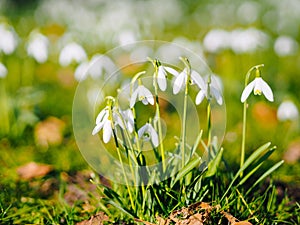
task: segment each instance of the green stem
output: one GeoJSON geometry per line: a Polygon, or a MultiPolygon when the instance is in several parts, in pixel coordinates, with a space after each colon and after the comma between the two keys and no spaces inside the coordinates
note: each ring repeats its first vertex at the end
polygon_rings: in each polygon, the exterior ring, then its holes
{"type": "MultiPolygon", "coordinates": [[[[245,150],[246,136],[246,132],[247,116],[246,118],[247,112],[247,101],[244,102],[243,111],[243,122],[242,135],[242,139],[241,154],[240,167],[241,169],[244,163],[245,155],[245,150]]],[[[244,173],[239,174],[242,176],[243,174],[244,173]]]]}
{"type": "Polygon", "coordinates": [[[162,131],[162,127],[160,119],[160,109],[159,105],[158,88],[157,78],[158,76],[158,63],[159,63],[156,59],[154,63],[155,67],[155,71],[153,79],[153,84],[155,92],[156,110],[156,116],[158,127],[158,131],[160,147],[161,154],[162,166],[163,172],[167,171],[166,170],[165,158],[165,154],[163,140],[162,131]]]}
{"type": "Polygon", "coordinates": [[[112,128],[114,139],[118,155],[121,165],[123,174],[124,174],[125,181],[129,196],[131,204],[131,206],[134,211],[136,210],[131,191],[128,181],[125,171],[123,162],[122,157],[120,151],[118,142],[115,130],[116,129],[112,128]]]}
{"type": "MultiPolygon", "coordinates": [[[[245,151],[246,137],[246,133],[247,115],[247,100],[245,100],[243,107],[243,120],[242,137],[241,153],[240,166],[241,169],[244,164],[245,156],[245,151]]],[[[261,65],[252,66],[254,67],[250,68],[246,75],[245,80],[245,88],[247,87],[249,80],[251,74],[253,70],[254,70],[258,71],[258,67],[259,68],[264,66],[264,64],[259,64],[261,65]]],[[[243,176],[243,172],[241,172],[240,174],[241,178],[243,176]]]]}
{"type": "Polygon", "coordinates": [[[185,165],[185,154],[186,136],[186,126],[187,108],[187,103],[189,88],[189,84],[191,73],[190,63],[189,62],[187,58],[181,58],[181,59],[185,65],[187,70],[187,77],[185,87],[184,97],[183,114],[182,129],[181,144],[182,162],[182,167],[186,166],[185,165]]]}

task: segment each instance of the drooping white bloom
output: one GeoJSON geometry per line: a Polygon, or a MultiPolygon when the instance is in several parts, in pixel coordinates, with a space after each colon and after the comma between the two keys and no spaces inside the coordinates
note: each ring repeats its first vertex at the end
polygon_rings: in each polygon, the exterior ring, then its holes
{"type": "Polygon", "coordinates": [[[149,103],[152,105],[154,105],[154,99],[152,93],[143,85],[138,85],[137,89],[134,91],[131,97],[130,102],[130,108],[133,108],[138,98],[139,101],[142,101],[143,104],[146,105],[149,103]]]}
{"type": "Polygon", "coordinates": [[[110,113],[108,108],[106,106],[98,115],[96,119],[96,125],[92,132],[92,135],[94,135],[98,133],[102,128],[103,130],[103,139],[104,143],[108,143],[111,138],[112,134],[112,123],[111,119],[109,115],[110,113]]]}
{"type": "Polygon", "coordinates": [[[85,61],[86,61],[87,57],[86,53],[82,46],[74,42],[72,42],[64,46],[64,47],[61,51],[59,57],[59,62],[61,66],[67,66],[71,64],[74,60],[77,64],[78,63],[85,61]]]}
{"type": "Polygon", "coordinates": [[[277,117],[279,121],[283,121],[292,120],[290,121],[297,120],[299,117],[299,112],[297,107],[292,101],[288,100],[284,101],[279,105],[279,106],[277,110],[277,117]]]}
{"type": "Polygon", "coordinates": [[[7,72],[8,72],[6,67],[0,62],[0,78],[5,78],[7,74],[7,72]]]}
{"type": "Polygon", "coordinates": [[[174,69],[170,67],[160,65],[158,68],[157,81],[159,88],[163,91],[165,91],[167,87],[167,72],[177,77],[179,73],[174,69]]]}
{"type": "Polygon", "coordinates": [[[88,73],[89,63],[85,61],[81,63],[76,67],[74,74],[75,79],[80,82],[81,81],[85,80],[87,77],[88,73]]]}
{"type": "Polygon", "coordinates": [[[42,63],[46,62],[48,58],[48,51],[49,41],[47,37],[39,33],[35,32],[34,32],[30,35],[30,39],[29,42],[27,46],[27,51],[28,55],[32,56],[37,62],[42,63]]]}
{"type": "Polygon", "coordinates": [[[5,54],[9,54],[13,53],[17,46],[17,38],[13,28],[12,27],[5,24],[0,24],[0,53],[2,50],[5,54]]]}
{"type": "Polygon", "coordinates": [[[145,125],[141,127],[138,131],[138,137],[143,139],[145,141],[150,141],[150,139],[152,143],[156,148],[159,144],[159,140],[158,135],[156,131],[150,123],[146,123],[145,125]]]}
{"type": "MultiPolygon", "coordinates": [[[[197,95],[195,101],[196,104],[198,105],[203,101],[204,97],[208,98],[208,89],[207,85],[202,77],[196,71],[192,71],[191,77],[192,76],[194,82],[196,83],[200,90],[197,95]]],[[[216,99],[217,103],[220,105],[224,104],[223,103],[223,99],[221,94],[218,89],[217,84],[212,80],[209,88],[211,97],[216,99]]]]}
{"type": "Polygon", "coordinates": [[[273,93],[269,85],[260,77],[256,77],[255,79],[246,86],[243,92],[241,97],[241,101],[242,103],[246,101],[246,100],[249,96],[253,89],[254,95],[260,95],[263,93],[266,98],[270,101],[273,102],[274,100],[273,93]]]}
{"type": "Polygon", "coordinates": [[[296,40],[295,41],[292,37],[286,36],[281,36],[277,38],[274,44],[274,50],[277,55],[281,57],[289,56],[297,54],[297,53],[299,46],[296,40]]]}
{"type": "Polygon", "coordinates": [[[131,109],[126,109],[128,110],[120,110],[120,112],[125,122],[126,127],[130,133],[132,133],[134,129],[134,118],[133,113],[131,109]]]}

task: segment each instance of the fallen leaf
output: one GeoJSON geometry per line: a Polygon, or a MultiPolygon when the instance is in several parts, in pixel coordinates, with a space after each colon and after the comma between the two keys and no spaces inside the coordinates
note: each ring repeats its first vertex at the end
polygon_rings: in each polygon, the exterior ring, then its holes
{"type": "Polygon", "coordinates": [[[21,179],[28,180],[35,178],[43,177],[53,170],[52,166],[44,164],[38,164],[34,162],[31,162],[27,164],[18,168],[17,171],[17,172],[21,179]]]}
{"type": "Polygon", "coordinates": [[[37,145],[42,147],[47,148],[50,146],[53,146],[61,144],[63,140],[63,133],[65,126],[65,122],[55,117],[50,117],[45,120],[38,123],[35,128],[34,133],[35,141],[37,145]]]}
{"type": "Polygon", "coordinates": [[[105,224],[102,222],[106,222],[110,220],[109,219],[107,215],[102,212],[99,212],[99,213],[94,216],[93,216],[88,220],[86,220],[76,223],[76,225],[101,225],[105,224]]]}

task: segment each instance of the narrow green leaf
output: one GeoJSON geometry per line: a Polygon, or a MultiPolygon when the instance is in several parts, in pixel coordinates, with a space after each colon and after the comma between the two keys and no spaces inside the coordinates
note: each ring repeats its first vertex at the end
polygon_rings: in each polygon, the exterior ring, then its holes
{"type": "Polygon", "coordinates": [[[210,162],[208,165],[208,169],[206,174],[205,177],[210,177],[214,175],[216,174],[214,173],[216,173],[222,158],[223,152],[224,149],[222,147],[217,154],[217,156],[211,161],[210,162]]]}
{"type": "Polygon", "coordinates": [[[247,173],[244,177],[239,183],[238,185],[242,185],[249,177],[257,171],[269,156],[274,152],[276,148],[274,147],[268,150],[270,151],[267,152],[257,160],[258,161],[254,163],[250,168],[250,172],[247,173]]]}
{"type": "Polygon", "coordinates": [[[271,143],[269,142],[261,146],[250,155],[248,159],[247,159],[243,165],[238,171],[232,181],[229,185],[222,197],[220,201],[222,201],[225,196],[227,195],[228,191],[229,191],[236,180],[245,169],[261,155],[269,147],[271,143]]]}
{"type": "Polygon", "coordinates": [[[281,160],[270,168],[258,179],[257,180],[252,186],[251,188],[247,193],[247,195],[249,191],[253,189],[253,187],[254,187],[264,179],[268,176],[274,171],[281,166],[284,162],[284,160],[281,160]]]}
{"type": "Polygon", "coordinates": [[[183,177],[191,171],[197,166],[198,166],[201,160],[201,159],[202,158],[198,157],[192,160],[178,172],[174,180],[171,185],[172,188],[175,184],[177,182],[183,177]]]}
{"type": "Polygon", "coordinates": [[[112,200],[109,200],[108,203],[112,205],[124,213],[133,218],[135,218],[135,216],[130,213],[130,212],[125,209],[119,204],[116,202],[112,200]]]}

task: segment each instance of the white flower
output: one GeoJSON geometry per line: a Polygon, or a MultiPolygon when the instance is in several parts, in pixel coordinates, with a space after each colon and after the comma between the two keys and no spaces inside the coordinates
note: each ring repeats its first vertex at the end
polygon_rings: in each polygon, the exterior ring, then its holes
{"type": "Polygon", "coordinates": [[[297,120],[299,116],[299,112],[296,106],[292,101],[288,100],[284,101],[283,101],[278,108],[277,112],[277,116],[278,120],[282,121],[293,120],[297,120]]]}
{"type": "Polygon", "coordinates": [[[175,70],[173,68],[160,65],[158,68],[157,81],[159,88],[163,91],[165,91],[167,87],[167,81],[166,76],[167,78],[167,72],[168,72],[173,75],[177,77],[179,73],[175,70]]]}
{"type": "Polygon", "coordinates": [[[42,63],[46,62],[48,58],[48,51],[49,41],[47,37],[39,33],[38,33],[35,32],[30,35],[30,39],[28,44],[27,47],[27,51],[28,55],[32,56],[37,62],[42,63]]]}
{"type": "Polygon", "coordinates": [[[152,144],[156,147],[159,145],[159,141],[157,132],[155,130],[151,124],[150,123],[146,123],[145,125],[141,127],[138,131],[138,137],[144,139],[142,140],[147,141],[151,140],[152,144]]]}
{"type": "Polygon", "coordinates": [[[126,127],[130,133],[132,133],[134,129],[134,117],[132,112],[131,109],[126,109],[128,110],[120,110],[120,112],[125,121],[125,122],[126,127]]]}
{"type": "Polygon", "coordinates": [[[2,50],[5,54],[9,54],[13,53],[17,46],[17,40],[16,35],[12,27],[4,24],[0,24],[0,53],[2,50]]]}
{"type": "MultiPolygon", "coordinates": [[[[185,87],[187,80],[187,70],[186,68],[177,76],[176,77],[173,86],[173,94],[178,94],[180,90],[181,90],[185,87]]],[[[190,80],[191,84],[195,84],[194,83],[201,89],[205,89],[205,83],[203,79],[200,75],[200,74],[193,70],[192,69],[190,80]]]]}
{"type": "Polygon", "coordinates": [[[254,91],[254,95],[261,95],[262,92],[266,98],[270,101],[272,102],[274,101],[273,94],[273,93],[269,85],[260,77],[256,77],[255,79],[246,86],[243,92],[241,97],[241,101],[242,103],[246,101],[246,100],[249,96],[252,90],[254,91]]]}
{"type": "Polygon", "coordinates": [[[149,103],[152,105],[154,105],[154,100],[153,96],[149,90],[144,86],[143,85],[139,85],[135,91],[133,93],[130,100],[130,108],[134,108],[133,107],[136,102],[137,97],[140,102],[141,100],[143,104],[146,105],[149,103]]]}
{"type": "Polygon", "coordinates": [[[74,74],[75,79],[80,82],[81,81],[85,80],[86,79],[88,74],[89,64],[89,63],[85,61],[81,63],[76,67],[74,74]]]}
{"type": "Polygon", "coordinates": [[[59,62],[61,66],[67,66],[71,64],[74,60],[76,63],[80,63],[81,62],[86,61],[87,57],[86,53],[82,46],[74,42],[67,44],[61,51],[59,57],[59,62]]]}
{"type": "MultiPolygon", "coordinates": [[[[208,96],[207,89],[208,89],[207,85],[202,77],[196,71],[192,71],[191,77],[193,78],[192,80],[194,81],[199,88],[200,90],[197,95],[195,101],[196,104],[198,105],[203,101],[204,97],[208,98],[208,96]]],[[[218,104],[221,105],[223,104],[223,99],[221,94],[218,89],[217,84],[214,80],[211,80],[210,87],[210,94],[212,98],[215,98],[218,104]]]]}
{"type": "Polygon", "coordinates": [[[94,135],[98,133],[102,128],[103,130],[103,139],[104,143],[108,143],[112,135],[112,123],[111,119],[109,115],[110,113],[108,108],[106,106],[98,115],[96,119],[96,125],[92,132],[92,135],[94,135]]]}
{"type": "Polygon", "coordinates": [[[2,78],[6,77],[7,73],[8,72],[6,67],[1,63],[0,64],[0,78],[2,78]]]}

